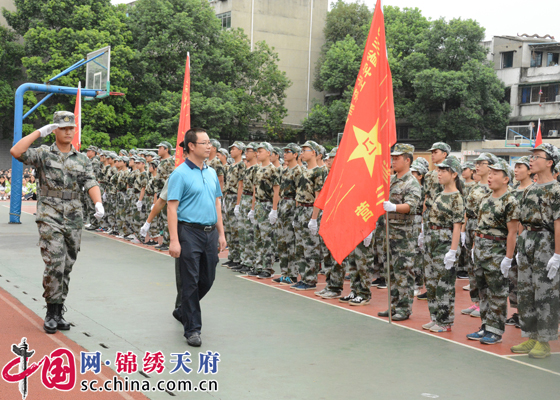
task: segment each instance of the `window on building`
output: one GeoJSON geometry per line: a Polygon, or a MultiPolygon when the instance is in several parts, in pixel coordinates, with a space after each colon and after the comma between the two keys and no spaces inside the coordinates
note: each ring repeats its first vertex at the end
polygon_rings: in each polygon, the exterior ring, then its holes
{"type": "Polygon", "coordinates": [[[533,67],[541,67],[542,65],[542,57],[543,53],[541,52],[535,52],[535,51],[531,53],[531,62],[530,66],[533,67]]]}
{"type": "Polygon", "coordinates": [[[559,84],[553,84],[549,85],[539,85],[528,87],[523,87],[521,91],[521,104],[534,103],[540,103],[555,102],[556,98],[559,94],[559,84]]]}
{"type": "Polygon", "coordinates": [[[526,104],[531,102],[531,87],[523,87],[521,93],[521,102],[522,104],[526,104]]]}
{"type": "Polygon", "coordinates": [[[217,16],[221,21],[222,30],[230,29],[231,27],[231,12],[226,12],[228,13],[218,14],[217,16]]]}
{"type": "Polygon", "coordinates": [[[397,126],[397,140],[405,140],[409,139],[409,134],[410,126],[397,126]]]}
{"type": "Polygon", "coordinates": [[[550,53],[550,52],[548,53],[547,66],[554,66],[559,64],[559,53],[550,53]]]}
{"type": "Polygon", "coordinates": [[[510,52],[503,52],[502,55],[502,68],[512,68],[513,66],[513,58],[514,52],[512,51],[508,51],[510,52]]]}
{"type": "Polygon", "coordinates": [[[510,104],[511,102],[511,87],[506,87],[504,93],[504,99],[506,102],[510,104]]]}

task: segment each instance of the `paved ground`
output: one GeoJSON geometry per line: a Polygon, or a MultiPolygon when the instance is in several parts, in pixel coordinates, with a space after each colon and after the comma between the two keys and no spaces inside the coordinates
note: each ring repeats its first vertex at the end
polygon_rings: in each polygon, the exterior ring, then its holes
{"type": "MultiPolygon", "coordinates": [[[[41,281],[43,267],[36,242],[38,238],[33,216],[22,214],[22,225],[8,225],[8,203],[0,203],[0,288],[0,320],[7,321],[1,331],[0,368],[13,358],[9,348],[26,334],[32,347],[42,356],[57,347],[69,347],[74,351],[101,351],[103,360],[114,360],[116,351],[133,351],[141,359],[145,351],[162,351],[166,358],[166,370],[160,377],[153,374],[146,378],[137,373],[129,375],[130,379],[192,379],[195,383],[202,379],[218,379],[219,391],[212,393],[145,393],[151,399],[186,398],[257,399],[329,399],[364,398],[399,399],[431,398],[556,399],[560,390],[560,353],[539,361],[484,352],[464,345],[457,334],[445,340],[439,336],[417,332],[410,324],[423,324],[421,307],[428,307],[417,301],[414,318],[402,327],[368,316],[385,305],[386,291],[373,289],[375,297],[371,305],[356,311],[334,306],[337,302],[315,301],[284,289],[278,290],[268,283],[240,277],[219,266],[215,285],[203,303],[203,345],[199,351],[220,352],[219,373],[211,377],[196,373],[199,352],[187,346],[179,323],[171,317],[175,295],[173,260],[169,256],[84,231],[81,252],[72,274],[67,317],[75,326],[67,333],[47,336],[41,332],[41,319],[44,315],[41,281]],[[190,350],[193,354],[191,367],[196,369],[188,375],[168,374],[174,365],[169,360],[171,354],[190,350]]],[[[37,375],[30,376],[30,399],[45,399],[57,392],[42,391],[37,375]]],[[[0,399],[20,398],[15,385],[0,381],[0,399]]],[[[469,317],[458,317],[455,331],[468,330],[476,321],[469,317]]],[[[114,373],[105,367],[102,373],[110,378],[114,373]]],[[[513,327],[507,335],[519,335],[513,327]]],[[[109,398],[97,392],[93,398],[109,398]]]]}

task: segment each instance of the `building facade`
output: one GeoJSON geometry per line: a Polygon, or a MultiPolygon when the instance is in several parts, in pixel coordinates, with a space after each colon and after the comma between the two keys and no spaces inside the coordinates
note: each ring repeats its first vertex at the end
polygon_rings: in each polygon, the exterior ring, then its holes
{"type": "MultiPolygon", "coordinates": [[[[16,7],[13,0],[0,0],[0,11],[4,8],[8,10],[9,11],[15,11],[16,7]]],[[[8,26],[6,21],[1,12],[0,13],[0,25],[6,27],[8,26]]]]}
{"type": "Polygon", "coordinates": [[[251,41],[251,46],[260,41],[264,41],[279,54],[279,69],[285,72],[292,83],[291,87],[287,89],[285,105],[288,111],[288,115],[284,120],[284,124],[299,129],[303,120],[307,115],[313,104],[314,100],[322,101],[323,97],[321,93],[314,90],[312,85],[315,65],[320,55],[321,48],[325,41],[323,32],[328,10],[328,0],[209,0],[217,16],[221,20],[223,29],[229,29],[242,28],[251,41]]]}

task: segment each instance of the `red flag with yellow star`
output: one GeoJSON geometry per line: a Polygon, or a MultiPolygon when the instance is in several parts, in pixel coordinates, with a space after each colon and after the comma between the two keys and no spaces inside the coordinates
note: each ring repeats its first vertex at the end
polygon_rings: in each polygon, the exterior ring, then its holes
{"type": "Polygon", "coordinates": [[[339,264],[366,237],[374,230],[378,217],[384,213],[383,202],[389,196],[390,170],[390,149],[396,142],[396,131],[391,74],[387,58],[384,21],[380,0],[376,4],[373,18],[356,83],[342,140],[337,151],[336,160],[315,205],[323,210],[322,218],[319,232],[334,258],[339,264]]]}
{"type": "Polygon", "coordinates": [[[190,55],[188,52],[185,71],[184,84],[182,96],[180,115],[176,148],[175,157],[175,167],[178,167],[183,161],[183,147],[180,146],[184,139],[185,134],[190,128],[190,55]]]}

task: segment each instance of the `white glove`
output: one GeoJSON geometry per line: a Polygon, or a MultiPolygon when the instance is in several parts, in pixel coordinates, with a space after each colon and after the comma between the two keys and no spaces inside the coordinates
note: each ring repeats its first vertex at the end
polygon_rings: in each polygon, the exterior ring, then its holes
{"type": "Polygon", "coordinates": [[[509,270],[510,270],[513,259],[512,259],[505,257],[504,258],[501,263],[500,268],[505,279],[506,277],[507,279],[509,270]]]}
{"type": "Polygon", "coordinates": [[[548,272],[547,277],[551,280],[553,280],[557,273],[560,266],[560,254],[554,254],[552,258],[549,261],[547,265],[546,269],[548,272]]]}
{"type": "Polygon", "coordinates": [[[98,220],[102,219],[105,213],[102,203],[98,202],[95,205],[95,210],[94,217],[98,219],[98,220]]]}
{"type": "Polygon", "coordinates": [[[308,222],[308,227],[310,230],[312,235],[317,235],[318,231],[317,220],[315,219],[310,219],[309,224],[308,222]]]}
{"type": "Polygon", "coordinates": [[[364,240],[363,243],[365,247],[369,247],[372,241],[373,233],[372,231],[364,240]]]}
{"type": "Polygon", "coordinates": [[[271,212],[269,214],[269,221],[271,225],[275,225],[276,221],[277,223],[278,215],[277,210],[271,210],[271,212]]]}
{"type": "Polygon", "coordinates": [[[516,253],[515,257],[517,265],[519,266],[519,253],[516,253]]]}
{"type": "Polygon", "coordinates": [[[149,222],[145,222],[145,224],[141,227],[140,231],[140,235],[145,237],[148,233],[148,231],[151,225],[149,222]]]}
{"type": "Polygon", "coordinates": [[[256,223],[256,221],[254,217],[255,217],[255,213],[254,210],[251,210],[248,214],[248,216],[251,222],[254,224],[256,223]]]}
{"type": "Polygon", "coordinates": [[[154,204],[152,204],[150,208],[150,211],[153,210],[154,206],[154,204]]]}
{"type": "Polygon", "coordinates": [[[461,244],[464,248],[466,241],[466,232],[461,232],[460,235],[460,237],[461,244]]]}
{"type": "Polygon", "coordinates": [[[234,214],[238,219],[240,215],[240,206],[238,205],[237,204],[234,208],[234,214]]]}
{"type": "Polygon", "coordinates": [[[418,244],[419,248],[423,249],[424,247],[424,234],[422,231],[419,235],[418,240],[418,244]]]}
{"type": "Polygon", "coordinates": [[[59,125],[57,124],[48,124],[50,125],[43,126],[43,127],[39,129],[40,135],[43,138],[47,136],[53,132],[53,131],[59,127],[59,125]]]}
{"type": "Polygon", "coordinates": [[[142,208],[143,203],[140,199],[136,204],[136,206],[139,212],[140,211],[142,210],[142,208]]]}
{"type": "Polygon", "coordinates": [[[450,270],[453,266],[455,261],[456,261],[456,255],[457,251],[455,250],[449,250],[446,254],[444,258],[444,263],[446,270],[450,270]]]}
{"type": "Polygon", "coordinates": [[[396,205],[392,203],[389,201],[384,201],[383,203],[383,207],[385,211],[390,212],[395,212],[396,210],[396,205]]]}
{"type": "Polygon", "coordinates": [[[106,192],[104,192],[102,196],[102,199],[105,203],[107,200],[106,192]]]}
{"type": "Polygon", "coordinates": [[[474,246],[471,250],[471,257],[474,264],[475,261],[474,250],[474,246]]]}

